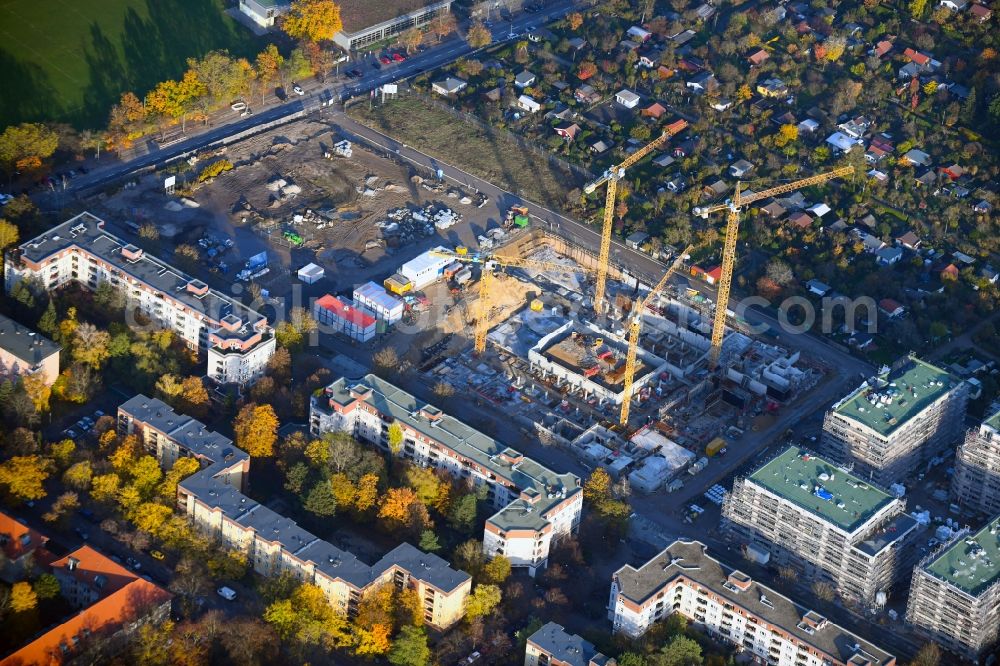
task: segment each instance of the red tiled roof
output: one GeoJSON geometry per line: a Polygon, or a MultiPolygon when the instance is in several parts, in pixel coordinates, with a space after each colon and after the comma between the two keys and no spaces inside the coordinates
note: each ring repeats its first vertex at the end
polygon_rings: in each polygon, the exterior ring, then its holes
{"type": "Polygon", "coordinates": [[[801,212],[788,219],[790,223],[799,228],[806,228],[812,225],[812,219],[808,214],[801,212]]]}
{"type": "Polygon", "coordinates": [[[893,45],[890,41],[886,40],[882,40],[876,44],[874,52],[877,57],[882,57],[891,50],[893,45]]]}
{"type": "Polygon", "coordinates": [[[930,61],[930,57],[911,48],[904,49],[903,55],[913,62],[921,66],[925,65],[930,61]]]}
{"type": "Polygon", "coordinates": [[[713,280],[713,281],[717,281],[721,279],[722,269],[720,265],[711,269],[705,274],[713,280]]]}
{"type": "Polygon", "coordinates": [[[346,304],[333,295],[327,294],[316,301],[316,305],[325,309],[331,312],[337,317],[362,328],[368,328],[375,325],[376,318],[367,314],[361,310],[346,304]]]}
{"type": "Polygon", "coordinates": [[[761,49],[747,58],[749,62],[755,65],[759,65],[768,59],[769,55],[767,51],[761,49]]]}
{"type": "Polygon", "coordinates": [[[975,16],[981,20],[985,20],[991,17],[992,13],[992,10],[984,5],[978,4],[973,4],[970,8],[970,12],[975,16]]]}
{"type": "Polygon", "coordinates": [[[656,118],[658,118],[666,112],[666,108],[659,103],[654,101],[654,103],[642,110],[642,114],[656,118]]]}
{"type": "Polygon", "coordinates": [[[885,298],[879,301],[879,307],[886,312],[891,314],[903,307],[900,303],[890,298],[885,298]]]}
{"type": "Polygon", "coordinates": [[[23,524],[7,514],[0,512],[0,541],[3,541],[3,553],[9,560],[16,560],[28,553],[44,545],[47,539],[40,533],[23,524]],[[26,544],[22,542],[23,535],[30,535],[26,544]]]}
{"type": "Polygon", "coordinates": [[[60,625],[54,627],[0,662],[0,666],[57,666],[73,652],[74,638],[83,643],[91,634],[115,632],[123,625],[142,617],[171,599],[170,593],[112,561],[89,546],[85,546],[53,564],[53,568],[68,571],[69,558],[75,558],[79,562],[71,575],[85,582],[100,574],[108,579],[101,591],[106,593],[104,597],[60,625]]]}

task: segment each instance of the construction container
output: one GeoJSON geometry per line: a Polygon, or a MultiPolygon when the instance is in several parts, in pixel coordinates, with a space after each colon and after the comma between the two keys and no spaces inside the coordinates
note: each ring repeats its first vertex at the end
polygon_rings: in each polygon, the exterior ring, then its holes
{"type": "Polygon", "coordinates": [[[450,279],[457,273],[462,270],[463,266],[464,265],[460,262],[457,261],[450,264],[444,268],[443,274],[446,279],[450,279]]]}
{"type": "Polygon", "coordinates": [[[453,279],[456,284],[462,285],[468,282],[472,279],[472,272],[469,267],[465,267],[455,274],[453,279]]]}
{"type": "Polygon", "coordinates": [[[727,445],[725,440],[721,437],[717,437],[707,444],[705,448],[706,455],[710,457],[717,455],[727,445]]]}
{"type": "Polygon", "coordinates": [[[513,221],[515,226],[519,228],[526,228],[530,225],[530,220],[528,216],[522,215],[515,215],[513,221]]]}
{"type": "Polygon", "coordinates": [[[387,291],[398,295],[402,295],[413,289],[413,283],[407,278],[397,273],[386,279],[383,284],[387,291]]]}
{"type": "Polygon", "coordinates": [[[543,310],[544,306],[543,302],[540,299],[536,298],[531,301],[530,305],[530,309],[536,312],[540,312],[543,310]]]}

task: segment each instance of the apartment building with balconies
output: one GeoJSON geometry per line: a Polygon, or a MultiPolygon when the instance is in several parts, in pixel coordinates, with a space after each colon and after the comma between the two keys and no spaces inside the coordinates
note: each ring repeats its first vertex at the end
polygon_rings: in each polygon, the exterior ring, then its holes
{"type": "Polygon", "coordinates": [[[881,592],[888,595],[914,565],[915,549],[905,547],[919,533],[917,521],[905,513],[905,503],[874,485],[801,448],[793,446],[782,451],[747,477],[736,479],[723,504],[723,530],[755,559],[793,567],[806,579],[826,581],[834,585],[842,597],[868,604],[879,602],[881,592]]]}
{"type": "Polygon", "coordinates": [[[501,554],[509,558],[513,566],[527,569],[531,576],[546,566],[550,548],[559,540],[577,531],[582,507],[582,492],[579,478],[571,474],[558,474],[531,459],[378,377],[369,374],[357,381],[340,378],[311,400],[310,431],[315,436],[334,431],[350,432],[357,438],[387,451],[389,426],[398,422],[405,438],[399,455],[419,465],[428,465],[487,490],[487,499],[498,511],[486,521],[484,531],[484,552],[490,557],[501,554]]]}
{"type": "Polygon", "coordinates": [[[118,419],[119,433],[136,435],[167,469],[179,456],[195,456],[204,467],[178,483],[178,505],[198,527],[231,548],[247,553],[249,563],[257,573],[269,577],[289,572],[299,580],[312,583],[323,589],[332,605],[349,616],[357,611],[357,605],[364,596],[383,585],[392,584],[398,589],[415,589],[423,601],[427,625],[440,629],[448,628],[463,618],[465,601],[471,589],[471,575],[453,568],[442,558],[422,551],[407,543],[401,544],[372,565],[312,534],[290,519],[260,504],[242,492],[249,469],[249,456],[225,437],[209,430],[197,420],[178,413],[161,401],[138,395],[119,406],[118,419]]]}
{"type": "Polygon", "coordinates": [[[897,662],[893,655],[830,621],[820,614],[755,581],[749,576],[722,563],[708,554],[706,546],[700,542],[678,540],[638,569],[626,564],[613,575],[608,611],[615,632],[635,638],[643,635],[656,623],[677,612],[714,638],[735,646],[756,662],[780,666],[892,666],[897,662]]]}
{"type": "Polygon", "coordinates": [[[615,666],[616,661],[607,657],[597,650],[593,644],[577,635],[566,632],[562,626],[550,621],[529,637],[526,642],[524,666],[615,666]]]}
{"type": "Polygon", "coordinates": [[[969,511],[990,516],[1000,515],[1000,412],[997,412],[967,433],[964,443],[957,449],[951,488],[951,495],[954,502],[969,511]]]}
{"type": "Polygon", "coordinates": [[[966,529],[961,531],[949,542],[927,556],[914,570],[905,619],[917,632],[957,655],[976,663],[997,643],[1000,626],[1000,517],[996,517],[973,535],[966,529]]]}
{"type": "Polygon", "coordinates": [[[5,316],[0,315],[0,377],[17,377],[30,374],[36,374],[43,378],[46,385],[51,385],[58,379],[60,366],[60,346],[34,331],[5,316]]]}
{"type": "Polygon", "coordinates": [[[968,397],[968,385],[946,371],[911,356],[903,359],[892,368],[870,379],[837,403],[825,416],[819,453],[841,464],[851,464],[856,474],[886,487],[896,483],[904,483],[912,472],[944,453],[957,441],[962,431],[968,397]]]}
{"type": "Polygon", "coordinates": [[[20,280],[33,279],[50,292],[73,282],[88,290],[95,290],[102,284],[109,284],[125,298],[130,318],[138,313],[154,325],[171,330],[190,347],[207,356],[207,377],[220,384],[249,385],[262,376],[276,345],[272,329],[265,317],[147,253],[142,249],[106,231],[104,221],[89,213],[84,212],[7,252],[5,256],[5,289],[8,294],[20,280]]]}

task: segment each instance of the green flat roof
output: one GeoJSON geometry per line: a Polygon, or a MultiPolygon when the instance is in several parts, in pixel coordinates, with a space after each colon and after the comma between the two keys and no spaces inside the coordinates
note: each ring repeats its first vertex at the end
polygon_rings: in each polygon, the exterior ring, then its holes
{"type": "Polygon", "coordinates": [[[998,412],[991,416],[983,422],[998,432],[1000,432],[1000,412],[998,412]]]}
{"type": "Polygon", "coordinates": [[[749,479],[778,496],[797,505],[823,520],[851,533],[894,498],[885,492],[799,447],[791,446],[751,475],[749,479]]]}
{"type": "Polygon", "coordinates": [[[863,386],[844,399],[834,408],[835,412],[870,428],[883,436],[887,436],[957,385],[958,380],[944,370],[915,358],[911,358],[908,364],[881,377],[878,386],[863,386]]]}
{"type": "Polygon", "coordinates": [[[976,535],[968,535],[958,540],[951,546],[945,550],[925,567],[929,573],[976,597],[1000,577],[1000,516],[984,526],[976,535]]]}

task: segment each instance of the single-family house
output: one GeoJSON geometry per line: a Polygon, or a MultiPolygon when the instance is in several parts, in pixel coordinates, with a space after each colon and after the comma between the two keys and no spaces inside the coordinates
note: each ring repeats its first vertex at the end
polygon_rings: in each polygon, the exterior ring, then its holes
{"type": "Polygon", "coordinates": [[[577,88],[574,94],[575,99],[582,104],[587,105],[595,104],[601,100],[600,94],[589,84],[583,84],[577,88]]]}
{"type": "Polygon", "coordinates": [[[763,64],[770,57],[768,52],[764,49],[760,49],[746,58],[752,67],[759,66],[763,64]]]}
{"type": "Polygon", "coordinates": [[[637,66],[647,69],[651,69],[658,66],[663,53],[660,49],[647,47],[642,49],[638,54],[637,66]]]}
{"type": "Polygon", "coordinates": [[[779,78],[773,77],[758,83],[756,89],[758,93],[765,97],[783,97],[789,93],[787,85],[779,78]]]}
{"type": "Polygon", "coordinates": [[[543,27],[537,27],[539,28],[534,28],[528,31],[527,35],[529,40],[534,43],[538,43],[544,41],[556,39],[556,35],[549,30],[543,27]]]}
{"type": "Polygon", "coordinates": [[[846,135],[854,139],[861,139],[867,132],[871,126],[872,122],[864,116],[858,116],[838,125],[838,128],[846,135]]]}
{"type": "Polygon", "coordinates": [[[885,266],[890,266],[895,264],[901,260],[904,254],[903,249],[899,247],[884,247],[875,253],[877,264],[885,266]]]}
{"type": "Polygon", "coordinates": [[[719,179],[712,183],[704,186],[703,192],[707,197],[714,198],[721,196],[729,192],[729,185],[723,180],[719,179]]]}
{"type": "Polygon", "coordinates": [[[614,145],[602,139],[600,139],[595,142],[591,144],[589,148],[592,153],[599,154],[603,154],[614,145]]]}
{"type": "Polygon", "coordinates": [[[932,161],[930,155],[921,150],[915,149],[910,149],[901,159],[901,161],[912,166],[918,166],[929,167],[932,161]]]}
{"type": "Polygon", "coordinates": [[[716,9],[712,4],[704,3],[695,9],[695,14],[698,19],[702,21],[707,21],[716,11],[716,9]]]}
{"type": "Polygon", "coordinates": [[[676,193],[684,191],[687,186],[686,180],[680,175],[676,175],[666,183],[666,188],[670,191],[676,193]]]}
{"type": "Polygon", "coordinates": [[[837,219],[834,223],[830,224],[827,228],[830,232],[846,232],[849,227],[848,223],[843,219],[837,219]]]}
{"type": "Polygon", "coordinates": [[[450,96],[456,94],[468,86],[467,81],[453,77],[447,77],[446,79],[432,83],[432,90],[436,93],[443,96],[450,96]]]}
{"type": "Polygon", "coordinates": [[[838,153],[848,153],[861,143],[860,139],[855,139],[848,136],[842,132],[838,131],[833,133],[826,139],[826,143],[832,146],[838,153]]]}
{"type": "Polygon", "coordinates": [[[515,86],[522,89],[534,85],[538,78],[531,72],[526,70],[517,74],[514,80],[515,86]]]}
{"type": "Polygon", "coordinates": [[[713,101],[710,105],[714,110],[719,111],[724,111],[731,107],[733,103],[730,99],[726,98],[720,98],[720,99],[713,101]]]}
{"type": "Polygon", "coordinates": [[[956,251],[952,253],[953,258],[959,262],[966,265],[966,266],[970,266],[976,263],[975,258],[963,252],[959,251],[956,251]]]}
{"type": "Polygon", "coordinates": [[[740,159],[729,166],[729,171],[732,176],[736,178],[741,178],[747,174],[755,168],[754,164],[744,159],[740,159]]]}
{"type": "Polygon", "coordinates": [[[521,94],[517,101],[517,107],[529,113],[537,113],[541,108],[541,104],[530,96],[521,94]]]}
{"type": "Polygon", "coordinates": [[[639,95],[627,89],[623,89],[615,94],[615,101],[626,108],[630,109],[634,109],[638,104],[641,99],[639,95]]]}
{"type": "Polygon", "coordinates": [[[649,239],[649,234],[637,231],[626,237],[625,241],[627,246],[631,247],[633,249],[637,249],[649,239]]]}
{"type": "Polygon", "coordinates": [[[884,172],[877,169],[871,169],[866,175],[870,178],[876,180],[880,182],[887,182],[888,178],[888,174],[884,172]]]}
{"type": "Polygon", "coordinates": [[[908,62],[898,70],[898,79],[910,79],[919,77],[924,70],[920,66],[913,62],[908,62]]]}
{"type": "Polygon", "coordinates": [[[819,123],[815,120],[810,118],[802,121],[798,123],[797,127],[799,134],[814,133],[819,127],[819,123]]]}
{"type": "Polygon", "coordinates": [[[987,22],[992,16],[992,10],[988,7],[982,4],[975,3],[971,5],[969,10],[971,15],[980,22],[987,22]]]}
{"type": "Polygon", "coordinates": [[[891,298],[884,298],[879,301],[878,306],[880,310],[890,318],[894,318],[901,317],[905,312],[904,306],[897,301],[891,298]]]}
{"type": "Polygon", "coordinates": [[[917,250],[921,244],[921,239],[911,230],[909,230],[904,233],[896,237],[895,240],[896,244],[906,249],[913,251],[917,250]]]}
{"type": "Polygon", "coordinates": [[[492,89],[483,93],[483,97],[490,101],[495,103],[499,102],[502,98],[502,91],[498,86],[492,89]]]}
{"type": "Polygon", "coordinates": [[[628,30],[626,34],[630,37],[640,42],[646,42],[652,37],[652,33],[638,26],[633,25],[628,30]]]}
{"type": "Polygon", "coordinates": [[[941,168],[940,171],[952,180],[956,180],[966,174],[966,170],[958,164],[953,164],[950,166],[941,168]]]}
{"type": "Polygon", "coordinates": [[[579,37],[575,37],[568,40],[569,47],[575,51],[579,51],[586,47],[587,43],[586,39],[579,37]]]}
{"type": "Polygon", "coordinates": [[[701,278],[710,284],[715,284],[721,277],[721,266],[714,266],[706,270],[695,264],[690,270],[692,276],[701,278]]]}
{"type": "Polygon", "coordinates": [[[876,164],[892,152],[885,150],[874,142],[869,145],[868,149],[865,154],[866,161],[872,164],[876,164]]]}
{"type": "Polygon", "coordinates": [[[695,147],[695,143],[694,139],[687,139],[675,145],[672,152],[675,158],[683,158],[689,156],[693,151],[695,147]]]}
{"type": "Polygon", "coordinates": [[[556,134],[570,141],[574,140],[581,130],[581,128],[577,123],[572,123],[568,125],[558,126],[554,128],[556,134]]]}
{"type": "Polygon", "coordinates": [[[662,64],[657,67],[656,72],[656,76],[661,80],[665,80],[673,76],[676,70],[670,68],[662,64]]]}
{"type": "Polygon", "coordinates": [[[916,64],[920,67],[929,67],[931,62],[931,57],[912,48],[909,47],[904,50],[903,55],[908,61],[916,64]]]}
{"type": "Polygon", "coordinates": [[[816,279],[811,279],[805,284],[810,293],[822,297],[828,294],[832,289],[832,287],[816,279]]]}
{"type": "Polygon", "coordinates": [[[978,272],[979,276],[992,284],[996,284],[1000,278],[1000,272],[990,264],[985,264],[978,272]]]}
{"type": "Polygon", "coordinates": [[[697,94],[703,94],[717,88],[719,84],[713,73],[706,71],[702,71],[697,74],[686,82],[686,87],[690,89],[697,94]]]}
{"type": "Polygon", "coordinates": [[[760,211],[765,214],[773,220],[778,220],[785,215],[786,209],[781,204],[776,201],[772,201],[772,202],[760,208],[760,211]]]}
{"type": "Polygon", "coordinates": [[[641,115],[645,117],[650,117],[654,119],[658,119],[668,111],[663,105],[658,102],[655,102],[650,105],[641,111],[641,115]]]}
{"type": "Polygon", "coordinates": [[[922,173],[914,178],[915,182],[918,185],[930,187],[935,185],[937,182],[937,177],[934,171],[929,168],[922,173]]]}
{"type": "Polygon", "coordinates": [[[676,159],[670,154],[665,152],[658,156],[654,159],[652,161],[653,164],[659,167],[664,168],[674,163],[676,159]]]}
{"type": "Polygon", "coordinates": [[[864,250],[869,253],[874,254],[885,248],[886,244],[882,240],[875,236],[861,231],[860,238],[864,246],[864,250]]]}
{"type": "Polygon", "coordinates": [[[968,5],[968,0],[940,0],[939,6],[947,8],[953,11],[964,11],[968,5]]]}
{"type": "Polygon", "coordinates": [[[940,276],[943,280],[946,279],[956,280],[959,276],[960,272],[957,266],[953,263],[948,265],[940,271],[940,276]]]}
{"type": "Polygon", "coordinates": [[[892,42],[888,40],[878,41],[871,51],[871,54],[880,59],[884,57],[892,50],[893,46],[892,42]]]}
{"type": "Polygon", "coordinates": [[[875,338],[874,334],[863,331],[856,331],[851,334],[848,344],[860,350],[864,350],[869,348],[873,345],[875,338]]]}
{"type": "Polygon", "coordinates": [[[697,33],[691,29],[686,29],[668,38],[674,42],[675,46],[679,48],[693,39],[697,33]]]}
{"type": "Polygon", "coordinates": [[[821,202],[813,205],[806,210],[812,214],[818,219],[822,218],[822,217],[831,212],[831,208],[826,204],[821,202]]]}
{"type": "Polygon", "coordinates": [[[984,199],[976,203],[973,207],[973,211],[979,214],[986,214],[990,212],[993,207],[991,203],[984,199]]]}
{"type": "Polygon", "coordinates": [[[794,214],[787,219],[790,225],[803,230],[809,228],[812,224],[812,218],[806,213],[801,211],[794,214]]]}

